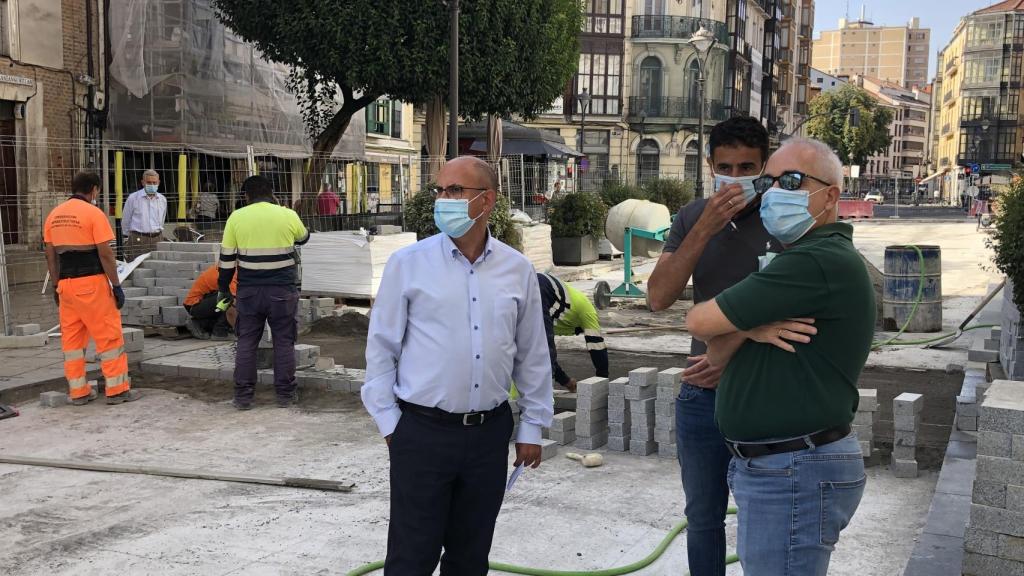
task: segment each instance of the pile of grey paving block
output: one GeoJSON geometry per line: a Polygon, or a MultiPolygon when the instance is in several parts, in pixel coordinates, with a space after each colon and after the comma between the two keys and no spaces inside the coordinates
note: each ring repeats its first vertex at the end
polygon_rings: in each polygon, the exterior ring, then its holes
{"type": "Polygon", "coordinates": [[[143,361],[144,347],[145,343],[143,330],[136,328],[122,328],[124,344],[124,348],[130,364],[134,364],[143,361]]]}
{"type": "Polygon", "coordinates": [[[301,298],[299,302],[298,317],[300,324],[310,324],[324,318],[333,316],[336,308],[336,302],[334,298],[324,297],[313,297],[309,298],[301,298]]]}
{"type": "Polygon", "coordinates": [[[655,409],[656,416],[655,439],[658,445],[658,456],[664,458],[678,458],[676,443],[676,402],[682,386],[682,368],[669,368],[659,373],[655,409]]]}
{"type": "Polygon", "coordinates": [[[879,407],[877,389],[858,389],[860,398],[852,427],[858,438],[863,457],[869,460],[877,451],[873,448],[875,429],[879,420],[879,407]]]}
{"type": "Polygon", "coordinates": [[[892,456],[892,468],[894,475],[898,478],[915,478],[918,474],[918,463],[916,457],[924,401],[924,397],[920,394],[910,393],[903,393],[893,399],[894,437],[894,446],[892,456]]]}
{"type": "Polygon", "coordinates": [[[125,290],[126,302],[121,311],[122,323],[129,326],[185,326],[189,316],[183,305],[189,290],[200,274],[215,263],[220,245],[212,243],[159,242],[156,251],[150,253],[149,258],[141,263],[122,284],[125,290]]]}
{"type": "Polygon", "coordinates": [[[629,381],[629,377],[621,377],[609,383],[608,417],[609,425],[608,449],[623,452],[629,451],[631,436],[631,414],[625,398],[625,388],[629,381]]]}
{"type": "Polygon", "coordinates": [[[607,378],[593,377],[578,382],[576,394],[577,398],[575,417],[575,446],[582,449],[591,450],[599,448],[606,445],[608,441],[608,392],[609,384],[607,378]]]}
{"type": "Polygon", "coordinates": [[[656,422],[655,409],[657,389],[658,372],[656,368],[648,367],[634,369],[629,372],[629,383],[625,387],[625,398],[629,404],[631,424],[630,435],[630,454],[646,456],[654,453],[657,447],[654,438],[654,433],[656,422]]]}
{"type": "Polygon", "coordinates": [[[39,324],[24,324],[13,326],[12,335],[8,336],[0,334],[0,348],[18,348],[41,347],[47,345],[49,337],[47,333],[42,332],[39,324]]]}
{"type": "Polygon", "coordinates": [[[551,428],[545,429],[544,438],[549,439],[562,446],[571,445],[576,441],[576,416],[575,412],[568,411],[557,413],[553,416],[551,428]]]}
{"type": "Polygon", "coordinates": [[[1000,328],[992,330],[990,340],[999,341],[999,360],[1007,378],[1011,380],[1024,380],[1024,319],[1022,319],[1021,311],[1013,302],[1014,283],[1008,278],[1003,291],[1003,300],[1001,312],[1000,328]]]}
{"type": "Polygon", "coordinates": [[[1024,574],[1024,390],[1019,381],[997,380],[992,383],[980,407],[976,470],[969,523],[965,536],[962,572],[965,576],[1003,576],[1024,574]]]}

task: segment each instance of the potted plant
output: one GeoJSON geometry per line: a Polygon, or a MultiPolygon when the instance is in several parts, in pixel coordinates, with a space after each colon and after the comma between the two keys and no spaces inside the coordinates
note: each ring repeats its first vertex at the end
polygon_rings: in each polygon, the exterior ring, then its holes
{"type": "Polygon", "coordinates": [[[551,226],[552,248],[553,261],[557,265],[568,265],[573,266],[592,263],[598,259],[598,240],[603,237],[607,207],[598,195],[584,192],[575,192],[553,199],[548,206],[548,222],[551,226]]]}
{"type": "Polygon", "coordinates": [[[677,214],[679,209],[694,199],[694,188],[692,182],[671,178],[657,178],[647,181],[644,185],[644,191],[649,201],[665,205],[669,210],[670,214],[677,214]]]}
{"type": "Polygon", "coordinates": [[[1004,300],[1002,314],[1002,331],[1000,351],[1000,360],[1008,377],[1017,380],[1024,380],[1024,323],[1020,314],[1024,307],[1024,177],[1016,175],[1011,183],[999,196],[991,245],[994,249],[996,266],[1007,278],[1007,283],[1004,289],[1004,300]]]}

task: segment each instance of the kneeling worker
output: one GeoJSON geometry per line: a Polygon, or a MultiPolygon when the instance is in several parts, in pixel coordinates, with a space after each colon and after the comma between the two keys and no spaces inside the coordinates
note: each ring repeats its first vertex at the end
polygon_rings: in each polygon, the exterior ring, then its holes
{"type": "Polygon", "coordinates": [[[583,293],[549,274],[538,273],[538,279],[542,300],[542,305],[554,380],[572,392],[576,390],[576,380],[568,376],[558,364],[554,335],[565,336],[583,334],[597,376],[607,378],[609,374],[609,360],[596,309],[583,293]]]}
{"type": "MultiPolygon", "coordinates": [[[[215,340],[230,340],[233,329],[233,323],[228,317],[235,314],[233,306],[225,311],[218,310],[218,289],[219,265],[215,264],[203,272],[193,284],[184,302],[184,306],[189,313],[190,317],[186,325],[193,337],[204,340],[211,338],[215,340]]],[[[237,271],[230,284],[230,290],[233,297],[237,292],[237,271]]]]}

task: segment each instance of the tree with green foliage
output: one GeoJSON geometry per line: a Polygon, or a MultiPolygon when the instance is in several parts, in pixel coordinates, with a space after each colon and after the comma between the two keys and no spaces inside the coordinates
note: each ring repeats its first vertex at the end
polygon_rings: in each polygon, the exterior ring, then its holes
{"type": "MultiPolygon", "coordinates": [[[[449,8],[444,0],[305,0],[296,3],[277,0],[212,0],[220,19],[246,41],[252,42],[266,58],[292,67],[291,87],[298,98],[313,146],[314,162],[331,154],[355,115],[382,96],[418,105],[449,91],[449,8]]],[[[556,98],[562,95],[577,66],[583,12],[580,0],[463,0],[460,5],[460,116],[474,121],[488,114],[531,118],[547,109],[556,98]]]]}
{"type": "Polygon", "coordinates": [[[807,130],[809,136],[820,140],[832,147],[844,163],[851,162],[855,165],[864,165],[870,156],[883,152],[892,143],[889,128],[893,120],[892,110],[882,106],[872,95],[862,88],[848,84],[835,91],[822,93],[810,103],[807,130]],[[859,111],[859,126],[852,126],[850,110],[855,108],[859,111]]]}
{"type": "Polygon", "coordinates": [[[992,234],[990,245],[994,248],[995,256],[994,260],[997,268],[1013,282],[1013,302],[1019,310],[1024,310],[1024,176],[1016,174],[1008,188],[1000,193],[995,203],[997,205],[994,230],[992,234]]]}

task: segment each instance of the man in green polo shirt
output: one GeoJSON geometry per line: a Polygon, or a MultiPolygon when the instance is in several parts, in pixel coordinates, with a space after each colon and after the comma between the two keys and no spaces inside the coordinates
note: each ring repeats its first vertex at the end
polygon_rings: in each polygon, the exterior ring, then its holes
{"type": "Polygon", "coordinates": [[[852,243],[852,226],[837,221],[842,171],[841,162],[827,145],[815,140],[790,139],[769,159],[764,176],[754,182],[762,196],[761,215],[767,231],[786,245],[786,249],[758,272],[690,311],[686,324],[694,336],[709,342],[708,358],[712,365],[725,365],[716,403],[716,419],[734,457],[730,484],[739,510],[738,550],[745,576],[825,576],[834,546],[859,505],[866,481],[860,447],[850,427],[859,399],[856,384],[870,349],[874,331],[874,292],[866,270],[852,243]]]}

